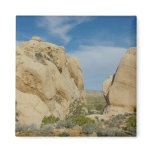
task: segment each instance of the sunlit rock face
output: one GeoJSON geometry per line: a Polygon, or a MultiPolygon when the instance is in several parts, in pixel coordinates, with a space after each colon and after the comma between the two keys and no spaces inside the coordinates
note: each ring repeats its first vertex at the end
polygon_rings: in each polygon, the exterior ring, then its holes
{"type": "Polygon", "coordinates": [[[86,94],[84,88],[84,82],[80,65],[78,59],[66,55],[64,47],[58,46],[54,44],[46,42],[42,42],[39,37],[33,37],[30,41],[26,42],[22,42],[16,49],[16,90],[17,88],[16,95],[16,114],[17,112],[16,118],[20,123],[25,124],[35,124],[39,127],[43,118],[43,117],[51,114],[62,119],[67,115],[69,111],[69,104],[75,101],[80,101],[86,104],[86,94]]]}
{"type": "Polygon", "coordinates": [[[136,110],[136,48],[134,47],[131,48],[130,47],[124,56],[123,56],[117,69],[115,74],[106,80],[104,82],[102,87],[103,89],[103,93],[108,104],[107,109],[106,107],[105,113],[117,113],[132,112],[136,110]]]}

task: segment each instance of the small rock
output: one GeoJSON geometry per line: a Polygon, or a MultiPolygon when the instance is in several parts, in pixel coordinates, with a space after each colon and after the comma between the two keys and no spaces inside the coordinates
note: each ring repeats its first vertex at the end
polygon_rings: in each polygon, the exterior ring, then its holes
{"type": "Polygon", "coordinates": [[[31,38],[33,39],[31,40],[35,40],[39,42],[43,42],[42,41],[40,38],[40,37],[35,36],[31,38]]]}

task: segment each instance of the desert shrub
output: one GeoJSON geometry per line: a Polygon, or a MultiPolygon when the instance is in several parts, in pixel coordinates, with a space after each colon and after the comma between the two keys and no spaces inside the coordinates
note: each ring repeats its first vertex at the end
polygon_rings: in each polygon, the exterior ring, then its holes
{"type": "Polygon", "coordinates": [[[24,125],[26,124],[23,125],[17,122],[16,123],[15,131],[18,132],[32,132],[33,133],[37,131],[37,127],[33,124],[29,125],[24,125]]]}
{"type": "Polygon", "coordinates": [[[58,135],[61,137],[65,137],[70,136],[67,132],[63,132],[58,135]]]}
{"type": "Polygon", "coordinates": [[[121,120],[112,119],[104,121],[105,124],[109,126],[107,127],[119,127],[120,125],[120,123],[121,125],[123,121],[121,120]]]}
{"type": "Polygon", "coordinates": [[[123,115],[127,117],[128,116],[132,115],[132,113],[127,113],[127,112],[123,115]]]}
{"type": "Polygon", "coordinates": [[[95,96],[88,96],[87,99],[87,105],[88,113],[91,114],[97,113],[98,114],[103,114],[104,108],[106,105],[106,101],[103,96],[93,97],[95,96]]]}
{"type": "Polygon", "coordinates": [[[120,127],[120,125],[124,122],[125,116],[120,114],[119,114],[117,115],[112,119],[108,120],[106,120],[103,122],[107,125],[109,126],[107,127],[120,127]]]}
{"type": "Polygon", "coordinates": [[[130,118],[128,118],[125,130],[130,134],[134,136],[136,135],[136,115],[131,116],[130,118]]]}
{"type": "Polygon", "coordinates": [[[37,131],[37,128],[35,124],[32,124],[28,126],[28,131],[34,133],[37,131]]]}
{"type": "Polygon", "coordinates": [[[84,124],[82,128],[82,133],[86,134],[90,134],[96,131],[98,127],[97,128],[96,124],[92,123],[86,123],[88,124],[84,124]]]}
{"type": "Polygon", "coordinates": [[[44,118],[42,120],[42,125],[41,123],[42,126],[48,124],[53,124],[57,122],[59,120],[61,120],[59,118],[52,115],[48,116],[49,117],[44,116],[44,118]]]}
{"type": "Polygon", "coordinates": [[[98,128],[97,133],[96,131],[98,137],[99,136],[125,136],[126,134],[121,131],[122,130],[111,128],[98,128]]]}
{"type": "Polygon", "coordinates": [[[68,119],[62,120],[57,121],[56,126],[57,129],[61,128],[65,128],[63,127],[68,128],[73,128],[75,124],[69,117],[68,119]]]}
{"type": "Polygon", "coordinates": [[[93,120],[87,117],[83,116],[79,116],[79,117],[72,118],[72,121],[77,125],[81,126],[88,123],[95,123],[95,120],[93,120]]]}
{"type": "Polygon", "coordinates": [[[59,120],[58,122],[57,120],[56,127],[57,129],[64,128],[65,124],[65,121],[63,120],[59,120]]]}
{"type": "Polygon", "coordinates": [[[43,125],[40,129],[40,134],[43,135],[49,135],[53,133],[53,128],[51,124],[46,124],[48,125],[43,125]]]}
{"type": "Polygon", "coordinates": [[[134,127],[126,127],[126,129],[127,133],[128,133],[133,136],[136,136],[136,128],[134,127]]]}
{"type": "Polygon", "coordinates": [[[98,116],[95,116],[95,119],[98,120],[99,120],[98,116]]]}
{"type": "Polygon", "coordinates": [[[105,120],[103,119],[99,120],[102,122],[105,122],[105,120]]]}
{"type": "Polygon", "coordinates": [[[69,109],[69,113],[68,117],[72,117],[70,118],[74,117],[83,116],[86,114],[85,108],[85,106],[82,102],[81,104],[81,101],[74,101],[74,102],[70,104],[69,109]]]}
{"type": "Polygon", "coordinates": [[[125,119],[125,115],[119,114],[117,115],[116,115],[114,119],[118,119],[121,120],[125,119]]]}
{"type": "Polygon", "coordinates": [[[15,131],[17,132],[21,132],[21,127],[20,123],[16,122],[15,127],[15,131]]]}
{"type": "Polygon", "coordinates": [[[134,127],[135,129],[136,125],[136,115],[134,115],[130,117],[127,121],[127,127],[134,127]]]}
{"type": "Polygon", "coordinates": [[[27,130],[27,126],[25,125],[21,125],[20,123],[16,122],[15,131],[18,132],[22,132],[26,130],[27,130]]]}

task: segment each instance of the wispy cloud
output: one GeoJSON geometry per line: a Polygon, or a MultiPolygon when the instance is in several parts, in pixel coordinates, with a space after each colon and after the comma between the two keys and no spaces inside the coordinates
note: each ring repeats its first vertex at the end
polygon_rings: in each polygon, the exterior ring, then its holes
{"type": "Polygon", "coordinates": [[[102,88],[102,84],[104,80],[115,72],[117,67],[119,64],[121,58],[126,51],[126,48],[117,47],[113,47],[100,45],[94,45],[90,46],[84,45],[82,45],[78,48],[80,49],[75,50],[68,55],[72,56],[77,57],[79,60],[81,64],[83,72],[85,84],[85,86],[87,89],[91,89],[96,90],[96,89],[101,90],[102,88]]]}
{"type": "Polygon", "coordinates": [[[59,38],[60,40],[61,38],[66,45],[71,39],[71,37],[72,36],[68,35],[68,32],[78,25],[90,20],[91,19],[90,17],[80,16],[61,16],[63,17],[59,16],[48,16],[46,17],[41,17],[41,18],[37,23],[37,24],[39,27],[43,27],[48,29],[49,33],[59,38]]]}
{"type": "Polygon", "coordinates": [[[24,41],[28,41],[31,40],[33,36],[37,36],[41,38],[42,41],[47,41],[47,38],[46,37],[41,35],[38,33],[35,35],[31,34],[31,33],[17,32],[17,34],[19,38],[20,39],[22,39],[17,41],[22,41],[20,40],[24,41]]]}

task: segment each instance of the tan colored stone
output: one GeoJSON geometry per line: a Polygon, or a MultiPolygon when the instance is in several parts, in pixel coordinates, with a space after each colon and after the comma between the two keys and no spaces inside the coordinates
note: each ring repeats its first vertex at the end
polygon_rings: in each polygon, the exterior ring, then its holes
{"type": "Polygon", "coordinates": [[[110,76],[109,78],[104,81],[102,85],[102,89],[104,96],[107,96],[109,89],[110,85],[111,87],[111,81],[112,83],[113,76],[110,76]]]}
{"type": "Polygon", "coordinates": [[[35,124],[39,129],[42,120],[44,116],[46,116],[50,115],[50,112],[46,104],[37,96],[32,94],[26,93],[24,93],[18,90],[16,90],[16,114],[17,112],[16,118],[20,123],[21,124],[27,124],[25,125],[35,124]]]}
{"type": "Polygon", "coordinates": [[[122,58],[115,74],[113,77],[113,80],[107,81],[109,80],[106,80],[103,84],[103,90],[104,94],[106,97],[107,102],[109,102],[111,106],[106,109],[106,110],[110,112],[113,111],[115,114],[117,110],[118,111],[122,113],[124,110],[124,112],[133,111],[136,109],[136,49],[134,46],[133,48],[129,48],[125,55],[122,58]],[[104,85],[107,83],[108,82],[108,85],[104,85]],[[110,85],[109,83],[111,81],[110,85]],[[106,86],[108,87],[105,87],[106,86]],[[110,109],[112,110],[109,110],[110,109]]]}
{"type": "Polygon", "coordinates": [[[31,38],[33,39],[31,40],[37,40],[35,41],[41,42],[42,40],[41,41],[40,37],[35,36],[31,38]]]}
{"type": "MultiPolygon", "coordinates": [[[[83,79],[82,72],[78,59],[69,56],[65,54],[65,50],[64,47],[58,46],[51,43],[46,42],[42,42],[39,37],[33,37],[30,41],[26,42],[22,42],[16,49],[16,87],[20,92],[25,93],[31,97],[31,95],[35,96],[41,100],[48,108],[50,113],[57,117],[59,117],[62,119],[68,114],[69,110],[69,105],[73,102],[78,100],[86,104],[86,94],[84,88],[84,83],[83,79]]],[[[24,117],[20,117],[19,121],[24,122],[24,119],[29,119],[24,117]]],[[[26,116],[28,112],[28,108],[27,111],[23,111],[24,115],[26,116]]],[[[36,121],[36,116],[39,117],[38,114],[31,119],[36,121]]],[[[17,95],[17,104],[21,102],[17,95]]],[[[30,113],[33,112],[29,107],[30,113]]],[[[22,100],[23,103],[27,101],[22,100]]],[[[37,118],[39,120],[41,119],[37,118]]],[[[31,116],[32,117],[32,113],[31,116]]]]}

